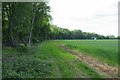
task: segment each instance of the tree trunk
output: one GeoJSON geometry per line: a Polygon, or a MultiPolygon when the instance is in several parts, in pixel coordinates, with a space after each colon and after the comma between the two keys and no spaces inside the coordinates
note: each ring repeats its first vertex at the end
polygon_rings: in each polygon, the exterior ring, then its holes
{"type": "Polygon", "coordinates": [[[13,41],[12,28],[12,19],[10,15],[9,17],[9,29],[8,27],[9,35],[10,35],[9,38],[9,46],[13,46],[13,41]]]}
{"type": "Polygon", "coordinates": [[[34,9],[33,7],[33,11],[32,22],[30,28],[29,37],[28,44],[29,48],[31,46],[32,38],[32,34],[33,26],[34,22],[37,9],[37,4],[36,2],[34,9]]]}
{"type": "Polygon", "coordinates": [[[9,27],[9,36],[10,34],[9,39],[9,46],[13,46],[12,47],[14,46],[13,39],[13,26],[12,19],[13,21],[13,16],[14,10],[13,12],[14,6],[13,4],[9,4],[9,9],[10,7],[8,14],[9,27]]]}
{"type": "Polygon", "coordinates": [[[29,37],[29,41],[28,46],[31,46],[31,41],[32,35],[33,23],[34,25],[35,13],[36,13],[35,11],[32,18],[32,22],[30,28],[29,37]]]}

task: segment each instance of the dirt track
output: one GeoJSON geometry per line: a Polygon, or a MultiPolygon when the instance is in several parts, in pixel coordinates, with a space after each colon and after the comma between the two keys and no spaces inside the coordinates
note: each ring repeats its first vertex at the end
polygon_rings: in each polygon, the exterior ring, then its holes
{"type": "Polygon", "coordinates": [[[75,50],[73,50],[63,44],[59,45],[59,47],[63,49],[69,53],[73,54],[75,56],[80,60],[87,64],[96,71],[100,74],[106,77],[107,78],[114,78],[118,77],[118,68],[116,67],[112,67],[105,63],[99,62],[101,61],[97,59],[87,55],[81,53],[75,50]]]}

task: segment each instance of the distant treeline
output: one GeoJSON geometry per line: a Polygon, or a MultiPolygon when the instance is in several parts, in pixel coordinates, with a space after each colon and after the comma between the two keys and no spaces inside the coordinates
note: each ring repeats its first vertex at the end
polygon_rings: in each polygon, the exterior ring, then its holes
{"type": "Polygon", "coordinates": [[[14,47],[19,46],[24,44],[26,46],[30,46],[34,43],[38,43],[46,40],[65,39],[95,39],[93,38],[102,39],[115,39],[115,37],[113,35],[109,36],[97,35],[99,34],[93,33],[83,32],[80,30],[75,30],[71,31],[67,29],[57,27],[57,26],[51,24],[52,17],[51,16],[49,13],[50,13],[50,7],[47,2],[34,2],[29,3],[23,2],[3,2],[2,5],[2,42],[4,46],[9,46],[14,47]]]}
{"type": "MultiPolygon", "coordinates": [[[[95,37],[96,39],[117,39],[118,37],[116,37],[114,35],[108,35],[108,36],[100,35],[95,33],[90,33],[90,32],[82,32],[82,30],[72,30],[71,32],[69,29],[61,28],[53,25],[52,28],[51,28],[52,30],[51,31],[52,33],[51,33],[51,39],[94,39],[95,37]]],[[[119,38],[120,38],[120,37],[119,38]]]]}

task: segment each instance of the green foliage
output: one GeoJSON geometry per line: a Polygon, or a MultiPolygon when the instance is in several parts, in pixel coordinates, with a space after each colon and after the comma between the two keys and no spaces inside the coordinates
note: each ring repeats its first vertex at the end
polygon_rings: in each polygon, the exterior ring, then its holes
{"type": "Polygon", "coordinates": [[[20,52],[28,52],[28,48],[25,46],[19,46],[21,47],[17,47],[17,50],[20,52]]]}
{"type": "Polygon", "coordinates": [[[95,39],[93,38],[102,39],[115,39],[115,37],[111,38],[109,37],[111,36],[105,36],[94,33],[86,32],[82,32],[82,30],[76,30],[76,29],[71,31],[68,29],[58,27],[55,25],[51,25],[50,30],[51,28],[51,34],[50,35],[51,37],[49,38],[54,39],[95,39]]]}
{"type": "Polygon", "coordinates": [[[49,69],[50,71],[50,63],[48,63],[48,62],[44,60],[44,61],[39,60],[39,59],[34,52],[36,52],[36,48],[35,50],[36,47],[33,48],[33,47],[26,52],[23,51],[23,53],[20,49],[19,51],[15,49],[11,48],[12,49],[4,48],[3,51],[3,63],[2,68],[3,66],[3,74],[2,72],[3,78],[32,78],[36,77],[38,78],[48,76],[46,75],[50,74],[49,69]]]}
{"type": "MultiPolygon", "coordinates": [[[[49,25],[51,18],[51,17],[49,13],[50,12],[50,8],[46,2],[34,2],[36,3],[31,2],[27,3],[29,2],[22,3],[18,2],[3,2],[2,5],[2,25],[3,29],[2,27],[3,33],[3,45],[5,45],[13,47],[19,46],[19,43],[25,44],[25,46],[27,45],[29,40],[37,40],[42,41],[48,39],[49,35],[50,27],[49,28],[50,24],[49,25]],[[34,17],[34,21],[33,19],[34,17]]],[[[32,43],[34,42],[30,41],[32,45],[32,43]]]]}

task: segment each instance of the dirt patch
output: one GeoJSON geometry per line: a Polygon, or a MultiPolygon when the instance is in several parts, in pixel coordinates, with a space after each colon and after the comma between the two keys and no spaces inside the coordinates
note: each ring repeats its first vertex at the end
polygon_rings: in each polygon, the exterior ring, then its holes
{"type": "Polygon", "coordinates": [[[69,53],[73,54],[74,55],[80,60],[87,64],[100,74],[108,78],[114,78],[118,77],[118,68],[116,67],[112,67],[105,63],[103,63],[99,60],[90,56],[86,55],[87,54],[82,54],[82,53],[72,49],[63,44],[59,45],[59,47],[63,49],[69,53]]]}

